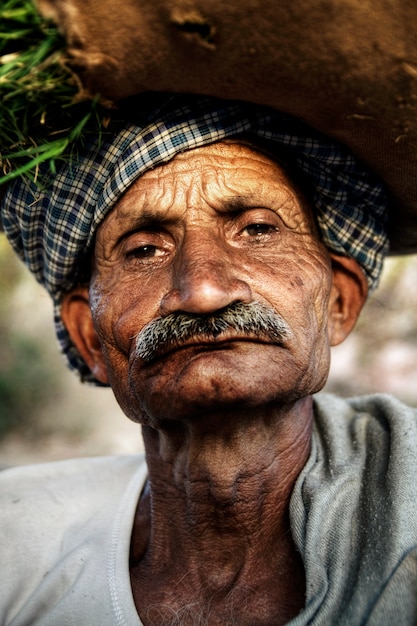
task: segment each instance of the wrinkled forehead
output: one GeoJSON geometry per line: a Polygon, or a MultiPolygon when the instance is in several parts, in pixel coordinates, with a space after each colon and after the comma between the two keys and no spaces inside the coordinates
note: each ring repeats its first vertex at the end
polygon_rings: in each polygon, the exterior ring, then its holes
{"type": "Polygon", "coordinates": [[[160,216],[166,216],[174,204],[179,211],[193,207],[196,211],[207,203],[220,212],[237,212],[246,208],[258,206],[269,207],[277,212],[289,228],[303,230],[307,228],[317,234],[317,228],[312,207],[298,181],[294,181],[287,165],[282,158],[267,150],[261,145],[238,138],[233,138],[178,153],[168,162],[157,166],[146,172],[131,184],[103,221],[99,233],[108,223],[134,221],[139,216],[145,214],[156,219],[160,216]]]}

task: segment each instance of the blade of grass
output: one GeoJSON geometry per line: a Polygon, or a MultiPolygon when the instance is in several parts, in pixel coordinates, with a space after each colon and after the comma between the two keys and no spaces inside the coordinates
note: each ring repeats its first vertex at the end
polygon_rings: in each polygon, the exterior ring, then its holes
{"type": "Polygon", "coordinates": [[[39,164],[49,161],[52,171],[57,158],[71,160],[76,150],[76,145],[88,133],[100,134],[103,130],[101,120],[109,115],[109,111],[100,105],[97,99],[79,103],[79,84],[65,62],[65,43],[54,26],[41,17],[31,0],[0,0],[0,20],[2,27],[0,38],[0,169],[3,168],[3,174],[0,178],[0,186],[20,176],[26,176],[32,179],[36,178],[39,164]]]}

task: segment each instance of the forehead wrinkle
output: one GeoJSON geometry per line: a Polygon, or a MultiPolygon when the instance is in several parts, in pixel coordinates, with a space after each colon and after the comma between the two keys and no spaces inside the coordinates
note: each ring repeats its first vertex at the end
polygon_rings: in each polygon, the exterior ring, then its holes
{"type": "Polygon", "coordinates": [[[288,229],[315,231],[314,220],[298,191],[291,182],[283,169],[269,158],[249,148],[241,146],[234,146],[240,154],[230,155],[230,145],[228,145],[229,159],[222,149],[215,154],[211,153],[207,162],[205,153],[198,151],[191,155],[186,153],[179,155],[168,163],[147,172],[130,187],[116,206],[117,221],[128,223],[136,220],[138,212],[146,216],[142,221],[167,221],[166,213],[174,206],[176,213],[189,210],[198,212],[203,206],[208,205],[216,211],[236,213],[247,208],[264,208],[274,210],[288,229]]]}
{"type": "Polygon", "coordinates": [[[256,180],[252,185],[255,189],[247,189],[240,194],[236,190],[235,179],[228,184],[223,175],[224,191],[229,192],[218,199],[216,204],[218,209],[234,213],[250,208],[263,208],[273,210],[280,218],[288,229],[300,232],[315,232],[314,220],[311,211],[288,180],[282,176],[278,179],[268,180],[264,177],[256,180]]]}
{"type": "Polygon", "coordinates": [[[159,219],[163,220],[172,205],[174,201],[174,190],[172,186],[163,184],[149,186],[143,179],[139,179],[126,193],[119,201],[110,215],[118,222],[139,222],[142,218],[144,222],[159,219]]]}
{"type": "Polygon", "coordinates": [[[296,194],[288,190],[289,191],[281,205],[277,207],[276,212],[282,220],[286,227],[300,233],[314,231],[314,222],[307,208],[301,201],[296,194]]]}

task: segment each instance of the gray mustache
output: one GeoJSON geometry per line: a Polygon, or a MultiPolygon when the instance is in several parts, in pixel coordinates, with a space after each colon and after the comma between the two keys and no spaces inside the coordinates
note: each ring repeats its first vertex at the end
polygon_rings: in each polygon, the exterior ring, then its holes
{"type": "Polygon", "coordinates": [[[192,339],[205,341],[215,339],[225,332],[231,330],[242,337],[253,336],[260,339],[268,339],[275,343],[280,343],[291,335],[290,327],[282,317],[272,309],[258,302],[246,303],[235,302],[213,315],[198,315],[179,312],[156,318],[143,327],[136,337],[135,356],[139,357],[148,362],[153,360],[158,354],[167,352],[192,339]]]}

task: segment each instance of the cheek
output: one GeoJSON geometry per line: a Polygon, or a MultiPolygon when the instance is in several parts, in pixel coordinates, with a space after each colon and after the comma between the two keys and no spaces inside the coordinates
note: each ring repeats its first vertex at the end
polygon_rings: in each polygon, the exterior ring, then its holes
{"type": "Polygon", "coordinates": [[[304,336],[306,349],[311,351],[311,359],[316,362],[317,367],[321,362],[325,367],[329,357],[328,332],[328,307],[331,285],[331,275],[330,270],[327,266],[322,266],[315,264],[315,273],[311,272],[307,272],[308,288],[304,292],[304,297],[301,305],[304,310],[304,321],[306,325],[304,329],[304,336]]]}
{"type": "Polygon", "coordinates": [[[162,282],[148,279],[134,280],[120,279],[117,275],[113,275],[110,279],[102,280],[98,277],[93,281],[90,290],[90,303],[94,322],[96,329],[103,344],[111,343],[114,348],[128,355],[133,337],[138,333],[145,324],[158,315],[162,293],[162,282]]]}
{"type": "Polygon", "coordinates": [[[327,328],[328,316],[328,307],[332,283],[332,275],[330,261],[326,263],[314,261],[314,272],[310,271],[308,274],[309,285],[308,294],[309,305],[314,313],[318,328],[319,329],[327,328]]]}
{"type": "Polygon", "coordinates": [[[331,286],[331,268],[330,257],[326,249],[317,242],[313,242],[307,238],[302,242],[298,237],[295,242],[291,236],[282,242],[279,250],[269,257],[264,258],[254,266],[253,260],[243,262],[248,281],[253,285],[253,290],[266,297],[273,306],[283,313],[286,309],[291,317],[295,317],[300,322],[304,317],[307,323],[315,318],[320,327],[327,319],[326,313],[331,286]]]}
{"type": "Polygon", "coordinates": [[[283,252],[266,265],[257,268],[257,276],[260,296],[268,302],[289,324],[294,335],[292,347],[293,356],[299,368],[305,368],[306,377],[313,376],[314,368],[320,379],[327,375],[329,356],[327,325],[328,325],[328,303],[331,286],[331,267],[329,253],[319,245],[313,246],[307,241],[304,246],[289,243],[283,252]]]}

